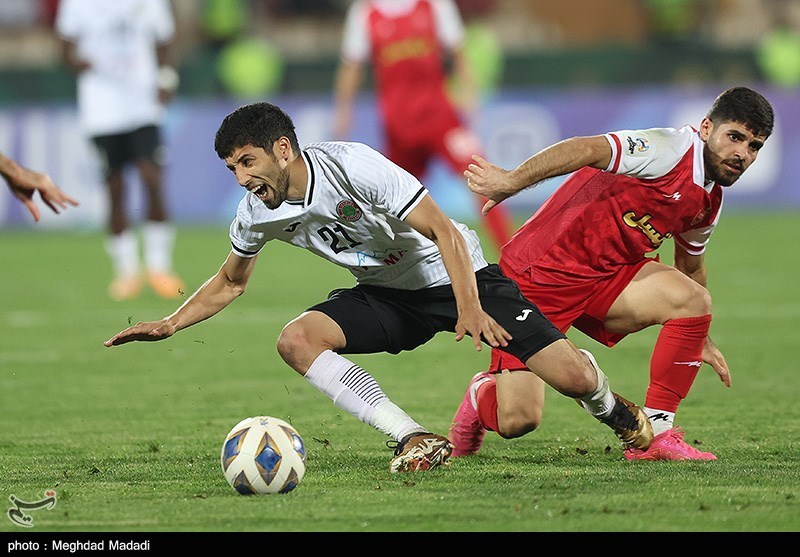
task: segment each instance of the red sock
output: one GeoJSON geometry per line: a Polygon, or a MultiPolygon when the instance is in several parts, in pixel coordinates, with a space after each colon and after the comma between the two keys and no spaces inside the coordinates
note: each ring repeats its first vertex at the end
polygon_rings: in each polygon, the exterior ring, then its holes
{"type": "MultiPolygon", "coordinates": [[[[488,214],[483,216],[483,222],[493,241],[498,251],[512,237],[513,221],[507,207],[500,205],[496,205],[488,214]]],[[[480,196],[475,196],[480,210],[488,199],[480,196]]]]}
{"type": "Polygon", "coordinates": [[[480,423],[486,430],[495,431],[499,430],[498,422],[496,384],[494,376],[488,381],[482,383],[478,389],[476,398],[477,402],[477,411],[480,423]]]}
{"type": "Polygon", "coordinates": [[[645,402],[645,407],[672,412],[676,412],[681,400],[686,397],[702,364],[702,351],[711,323],[711,314],[697,317],[672,319],[665,323],[657,339],[651,359],[650,372],[650,383],[648,387],[645,402]]]}

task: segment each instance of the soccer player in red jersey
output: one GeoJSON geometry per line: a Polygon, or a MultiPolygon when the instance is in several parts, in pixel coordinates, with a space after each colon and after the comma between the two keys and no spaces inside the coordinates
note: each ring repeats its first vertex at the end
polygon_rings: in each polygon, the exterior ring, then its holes
{"type": "MultiPolygon", "coordinates": [[[[614,132],[588,137],[572,137],[540,151],[513,170],[506,171],[478,157],[465,173],[471,190],[489,198],[484,213],[515,193],[552,177],[573,173],[548,199],[501,250],[500,266],[505,275],[517,281],[522,291],[563,333],[573,326],[610,348],[627,335],[652,326],[661,326],[650,362],[650,379],[644,406],[656,436],[647,451],[630,448],[625,450],[627,460],[715,460],[713,453],[700,451],[683,441],[683,431],[673,424],[680,401],[686,397],[703,362],[710,364],[725,386],[730,386],[730,370],[721,352],[709,336],[712,299],[706,287],[705,248],[720,217],[724,188],[732,186],[755,159],[774,127],[773,107],[761,94],[744,87],[734,87],[720,94],[697,130],[690,126],[614,132]],[[674,243],[674,267],[647,256],[670,238],[674,243]]],[[[455,457],[476,453],[487,429],[510,439],[534,430],[541,421],[545,384],[513,357],[494,348],[490,370],[474,376],[449,430],[455,457]],[[530,405],[534,392],[539,404],[530,405]]]]}
{"type": "MultiPolygon", "coordinates": [[[[353,104],[362,80],[366,63],[370,63],[376,87],[381,120],[384,129],[387,157],[421,180],[431,160],[437,157],[446,162],[454,172],[461,174],[469,165],[473,154],[482,150],[476,137],[468,127],[461,113],[448,94],[445,60],[452,56],[453,66],[460,83],[469,91],[474,91],[474,81],[463,51],[464,27],[457,7],[452,0],[360,0],[352,3],[346,18],[342,46],[342,59],[336,79],[334,137],[346,139],[351,125],[353,104]]],[[[511,215],[502,207],[485,215],[484,224],[498,250],[510,237],[513,229],[511,215]]],[[[474,94],[465,93],[464,105],[474,105],[474,94]]],[[[480,208],[486,200],[482,197],[475,197],[480,208]]]]}

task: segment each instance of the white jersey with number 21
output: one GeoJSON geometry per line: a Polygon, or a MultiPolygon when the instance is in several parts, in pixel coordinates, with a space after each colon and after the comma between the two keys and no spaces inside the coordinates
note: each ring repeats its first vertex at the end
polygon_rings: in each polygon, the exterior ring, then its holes
{"type": "MultiPolygon", "coordinates": [[[[230,227],[230,237],[234,253],[242,257],[254,257],[269,240],[279,240],[308,250],[350,271],[361,284],[412,290],[448,284],[449,279],[437,245],[404,222],[406,217],[428,193],[427,189],[414,177],[373,149],[361,143],[341,142],[325,142],[307,145],[301,152],[308,169],[308,182],[304,200],[286,201],[274,210],[268,208],[257,196],[248,192],[239,204],[236,215],[230,227]]],[[[452,221],[467,243],[474,270],[479,270],[487,265],[476,233],[463,224],[452,221]]]]}

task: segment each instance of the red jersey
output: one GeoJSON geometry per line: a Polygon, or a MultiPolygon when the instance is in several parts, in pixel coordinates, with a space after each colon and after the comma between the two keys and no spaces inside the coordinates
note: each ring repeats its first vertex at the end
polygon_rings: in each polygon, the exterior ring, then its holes
{"type": "Polygon", "coordinates": [[[585,168],[575,172],[560,186],[502,249],[501,259],[504,265],[517,271],[556,273],[550,279],[569,282],[574,278],[603,278],[617,273],[621,267],[640,262],[646,254],[659,248],[665,240],[672,238],[691,254],[702,254],[718,219],[722,203],[722,187],[712,182],[706,184],[704,177],[703,144],[696,130],[687,126],[680,129],[662,128],[634,131],[622,131],[605,134],[614,151],[609,167],[604,170],[585,168]]]}
{"type": "MultiPolygon", "coordinates": [[[[403,2],[403,6],[394,10],[374,2],[367,2],[355,9],[353,19],[357,17],[363,22],[376,85],[378,100],[384,123],[392,134],[418,135],[420,130],[408,124],[424,122],[435,127],[440,122],[458,122],[458,114],[448,96],[442,41],[444,36],[449,41],[448,48],[455,46],[463,37],[463,28],[457,12],[450,4],[443,3],[436,9],[431,0],[417,0],[412,2],[403,2]]],[[[345,56],[358,56],[358,48],[350,37],[346,36],[345,56]]],[[[346,34],[355,33],[356,23],[346,29],[346,34]]]]}
{"type": "MultiPolygon", "coordinates": [[[[504,273],[517,282],[523,294],[531,301],[563,332],[574,326],[592,338],[611,347],[626,336],[606,331],[604,321],[610,306],[644,264],[653,259],[645,257],[671,238],[692,254],[702,254],[719,218],[722,204],[722,187],[704,179],[703,144],[696,130],[688,126],[679,129],[662,128],[634,131],[621,131],[605,134],[613,150],[609,167],[601,170],[586,167],[573,173],[546,201],[502,249],[499,263],[504,273]]],[[[524,363],[500,350],[493,348],[491,369],[527,369],[524,363]]]]}

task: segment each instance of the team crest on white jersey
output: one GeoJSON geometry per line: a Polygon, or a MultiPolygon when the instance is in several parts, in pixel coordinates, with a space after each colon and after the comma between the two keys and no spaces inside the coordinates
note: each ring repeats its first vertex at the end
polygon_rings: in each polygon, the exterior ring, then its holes
{"type": "Polygon", "coordinates": [[[338,203],[336,209],[337,215],[344,220],[350,222],[359,220],[362,216],[362,210],[351,200],[343,200],[338,203]]]}

